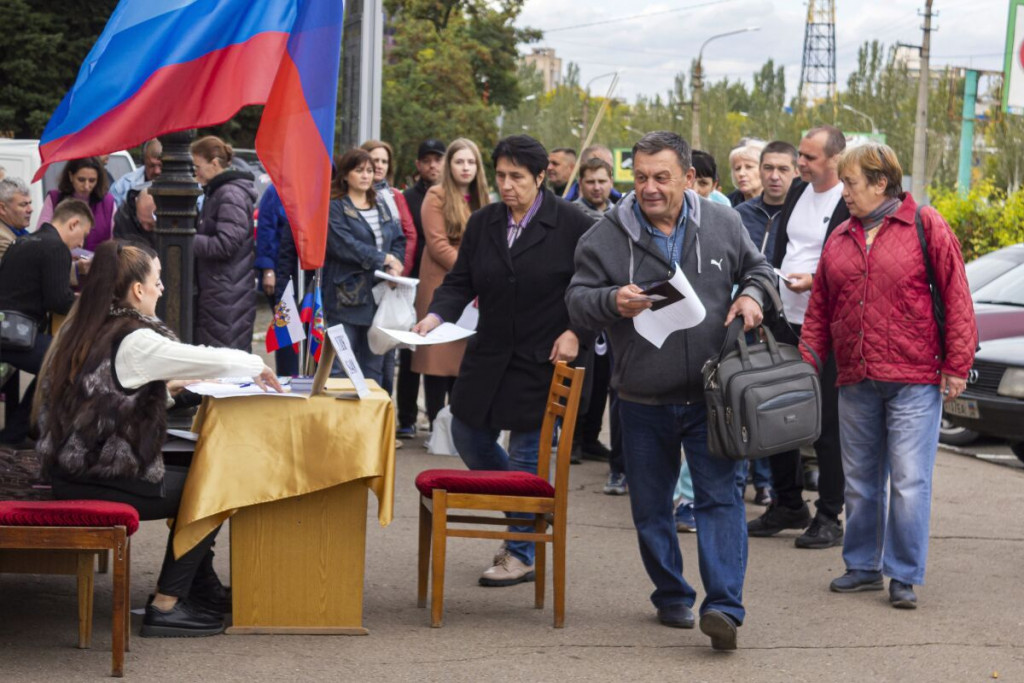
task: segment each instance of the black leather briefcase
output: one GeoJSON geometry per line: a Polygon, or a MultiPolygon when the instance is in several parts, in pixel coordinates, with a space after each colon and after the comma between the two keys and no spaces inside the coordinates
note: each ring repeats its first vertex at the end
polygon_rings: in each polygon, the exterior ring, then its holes
{"type": "Polygon", "coordinates": [[[738,318],[728,330],[721,352],[707,361],[702,370],[708,414],[708,448],[716,455],[734,460],[755,459],[813,444],[821,434],[821,390],[819,377],[814,367],[803,361],[796,346],[777,342],[768,328],[761,327],[765,341],[748,345],[742,330],[742,320],[738,318]]]}

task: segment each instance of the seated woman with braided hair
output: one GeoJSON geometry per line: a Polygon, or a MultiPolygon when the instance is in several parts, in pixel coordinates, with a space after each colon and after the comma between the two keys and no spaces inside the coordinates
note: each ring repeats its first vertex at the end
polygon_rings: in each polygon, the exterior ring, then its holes
{"type": "MultiPolygon", "coordinates": [[[[56,499],[104,499],[134,506],[143,521],[176,517],[188,469],[164,465],[162,450],[166,432],[168,406],[193,377],[250,376],[264,389],[282,390],[273,371],[256,355],[233,349],[199,347],[181,343],[154,313],[163,290],[160,261],[148,246],[111,241],[98,245],[84,290],[51,346],[41,372],[36,412],[40,436],[37,445],[44,472],[50,475],[56,499]]],[[[230,596],[212,569],[214,531],[186,554],[175,560],[170,537],[152,602],[147,607],[140,635],[166,637],[212,635],[223,630],[223,613],[230,611],[230,596]]]]}

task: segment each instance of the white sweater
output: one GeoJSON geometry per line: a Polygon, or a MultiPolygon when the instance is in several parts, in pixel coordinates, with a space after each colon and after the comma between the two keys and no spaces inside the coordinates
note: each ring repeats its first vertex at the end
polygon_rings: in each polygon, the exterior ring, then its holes
{"type": "Polygon", "coordinates": [[[173,341],[150,329],[140,329],[126,335],[116,353],[114,371],[119,382],[126,389],[137,389],[152,381],[163,380],[210,379],[220,377],[250,377],[259,375],[266,365],[260,357],[240,350],[191,345],[173,341]]]}

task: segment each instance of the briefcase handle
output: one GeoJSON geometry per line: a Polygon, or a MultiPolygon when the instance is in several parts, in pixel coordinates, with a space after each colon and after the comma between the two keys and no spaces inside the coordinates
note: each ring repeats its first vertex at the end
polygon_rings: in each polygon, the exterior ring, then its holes
{"type": "MultiPolygon", "coordinates": [[[[741,356],[745,361],[749,359],[749,352],[743,329],[743,317],[737,316],[729,325],[722,347],[718,355],[718,361],[721,362],[734,347],[738,347],[741,356]]],[[[776,339],[769,329],[762,324],[752,330],[762,332],[772,357],[778,362],[782,361],[776,339]]]]}

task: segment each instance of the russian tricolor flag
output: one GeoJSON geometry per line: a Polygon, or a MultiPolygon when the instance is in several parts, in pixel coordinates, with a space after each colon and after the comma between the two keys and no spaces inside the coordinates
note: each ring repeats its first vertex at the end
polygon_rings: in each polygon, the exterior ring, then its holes
{"type": "Polygon", "coordinates": [[[82,66],[77,79],[47,125],[39,144],[43,163],[37,179],[49,163],[105,153],[141,144],[145,139],[180,130],[224,123],[244,105],[266,104],[256,140],[257,151],[280,194],[293,231],[303,269],[314,269],[324,264],[343,11],[343,0],[121,0],[82,66]]]}

